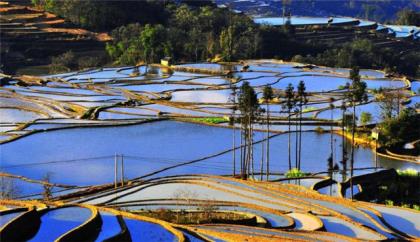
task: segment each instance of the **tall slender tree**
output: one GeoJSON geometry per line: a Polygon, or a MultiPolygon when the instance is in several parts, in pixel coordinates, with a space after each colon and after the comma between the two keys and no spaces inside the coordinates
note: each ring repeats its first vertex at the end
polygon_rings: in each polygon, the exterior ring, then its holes
{"type": "Polygon", "coordinates": [[[355,146],[354,140],[356,128],[356,105],[365,102],[367,102],[368,98],[367,92],[366,90],[367,86],[365,82],[361,80],[359,73],[359,68],[355,65],[350,71],[349,79],[351,79],[350,90],[346,94],[349,101],[353,109],[352,118],[352,130],[351,128],[352,136],[351,156],[350,167],[350,174],[351,178],[350,182],[351,190],[351,197],[353,200],[353,184],[352,179],[353,181],[354,161],[354,144],[355,146]]]}
{"type": "Polygon", "coordinates": [[[299,111],[299,142],[298,161],[298,168],[300,171],[301,165],[301,158],[302,136],[302,119],[303,105],[307,104],[308,100],[307,101],[307,96],[306,89],[304,81],[300,81],[297,88],[297,92],[299,111]]]}
{"type": "Polygon", "coordinates": [[[330,125],[330,156],[328,160],[328,170],[331,171],[333,170],[334,158],[334,154],[333,133],[333,120],[334,122],[333,112],[335,107],[334,104],[335,99],[332,96],[329,100],[329,106],[331,114],[330,125]]]}
{"type": "Polygon", "coordinates": [[[343,167],[342,170],[343,182],[344,182],[347,172],[347,157],[346,140],[345,136],[346,118],[346,103],[345,99],[343,99],[341,107],[340,107],[342,111],[341,130],[342,134],[342,161],[341,159],[342,167],[343,167]]]}
{"type": "Polygon", "coordinates": [[[237,108],[236,101],[236,97],[237,95],[236,90],[237,88],[234,82],[236,81],[232,78],[230,78],[230,88],[231,90],[230,101],[232,104],[232,111],[230,119],[230,125],[232,126],[233,132],[233,155],[232,159],[233,167],[233,176],[236,176],[236,130],[235,125],[236,119],[235,117],[237,108]]]}
{"type": "Polygon", "coordinates": [[[285,91],[285,99],[284,107],[287,111],[288,123],[288,160],[289,170],[293,169],[292,168],[291,157],[291,113],[295,105],[294,90],[293,84],[289,83],[285,91]]]}
{"type": "Polygon", "coordinates": [[[254,89],[250,86],[249,82],[245,81],[242,85],[240,89],[239,96],[239,109],[241,113],[241,119],[242,137],[244,141],[244,145],[242,165],[241,175],[244,179],[248,177],[250,173],[250,169],[252,168],[253,156],[253,124],[254,120],[258,117],[260,111],[259,106],[258,99],[254,89]]]}
{"type": "Polygon", "coordinates": [[[266,179],[268,182],[270,171],[270,156],[269,151],[270,153],[270,138],[269,140],[270,134],[270,103],[274,97],[273,90],[271,86],[268,85],[264,87],[263,92],[263,98],[266,105],[266,122],[267,126],[266,135],[266,179]]]}

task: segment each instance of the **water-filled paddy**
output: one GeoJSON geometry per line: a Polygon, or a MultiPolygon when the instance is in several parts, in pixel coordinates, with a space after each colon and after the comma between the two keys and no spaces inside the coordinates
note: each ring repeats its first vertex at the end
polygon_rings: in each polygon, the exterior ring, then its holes
{"type": "Polygon", "coordinates": [[[0,111],[0,122],[3,123],[8,123],[25,122],[40,118],[45,117],[37,113],[21,110],[15,109],[1,108],[0,111]]]}
{"type": "MultiPolygon", "coordinates": [[[[26,176],[36,179],[40,179],[48,172],[52,172],[54,182],[61,183],[84,185],[112,182],[113,178],[114,153],[125,155],[126,178],[138,177],[165,167],[187,161],[206,157],[232,148],[232,129],[212,127],[195,124],[166,121],[126,126],[86,128],[75,128],[39,133],[2,145],[1,170],[7,172],[26,176]],[[35,164],[49,161],[69,161],[50,164],[35,164]],[[91,176],[93,171],[96,176],[91,176]]],[[[327,159],[330,152],[329,145],[330,135],[311,132],[302,133],[303,140],[302,145],[307,148],[302,151],[302,170],[310,172],[318,172],[327,170],[327,159]]],[[[232,174],[232,151],[215,157],[206,159],[197,163],[172,169],[159,174],[165,175],[203,173],[210,174],[232,174]]],[[[288,170],[287,159],[287,134],[283,134],[271,139],[271,171],[276,172],[283,172],[288,170]]],[[[358,147],[355,153],[355,167],[374,167],[374,155],[370,149],[358,147]]],[[[409,168],[419,169],[418,165],[397,161],[379,158],[379,162],[382,166],[402,169],[409,168]]],[[[338,164],[342,153],[339,145],[342,138],[334,135],[337,145],[335,152],[335,160],[338,164]]],[[[255,169],[259,171],[259,160],[261,156],[261,145],[255,145],[255,169]]],[[[256,141],[266,134],[256,132],[256,141]]],[[[236,146],[240,143],[237,129],[236,146]]],[[[239,166],[239,151],[237,151],[237,167],[239,166]]],[[[292,152],[292,162],[294,163],[294,152],[292,152]]]]}
{"type": "MultiPolygon", "coordinates": [[[[306,17],[294,16],[289,18],[292,25],[320,25],[318,24],[326,25],[328,24],[329,18],[325,17],[306,17]]],[[[284,25],[288,18],[278,17],[267,17],[263,18],[254,18],[254,22],[261,24],[276,25],[284,25]]],[[[336,18],[333,18],[332,24],[337,23],[343,23],[355,21],[357,19],[349,18],[340,17],[336,18]]]]}
{"type": "Polygon", "coordinates": [[[75,207],[69,207],[63,208],[55,209],[48,211],[41,216],[41,225],[37,233],[33,238],[28,241],[38,241],[53,241],[68,231],[78,226],[86,221],[91,215],[91,211],[87,208],[75,207]],[[56,225],[59,224],[59,226],[56,225]]]}
{"type": "Polygon", "coordinates": [[[100,214],[102,221],[102,226],[101,231],[95,241],[102,241],[106,239],[108,239],[116,235],[121,232],[121,228],[117,218],[116,215],[104,212],[101,212],[100,214]]]}
{"type": "Polygon", "coordinates": [[[191,102],[212,103],[227,103],[229,100],[229,96],[231,95],[231,91],[229,90],[201,90],[197,91],[181,91],[173,92],[172,95],[171,101],[176,102],[191,102]]]}
{"type": "Polygon", "coordinates": [[[128,229],[129,229],[131,236],[133,242],[142,241],[176,241],[177,239],[174,234],[173,234],[160,225],[148,222],[130,219],[124,219],[128,229]]]}
{"type": "Polygon", "coordinates": [[[3,215],[0,216],[0,228],[1,228],[8,223],[19,216],[23,214],[23,212],[13,212],[3,215]]]}

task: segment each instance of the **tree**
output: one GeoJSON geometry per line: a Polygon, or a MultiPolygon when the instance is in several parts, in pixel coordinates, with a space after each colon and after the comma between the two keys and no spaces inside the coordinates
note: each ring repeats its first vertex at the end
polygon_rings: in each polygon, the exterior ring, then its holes
{"type": "Polygon", "coordinates": [[[346,140],[345,136],[346,118],[346,106],[345,99],[344,99],[340,108],[342,111],[341,129],[342,135],[342,158],[341,162],[343,167],[342,173],[343,177],[343,180],[347,173],[347,157],[346,140]]]}
{"type": "Polygon", "coordinates": [[[53,173],[47,172],[43,178],[43,194],[42,192],[43,198],[46,202],[47,201],[51,200],[52,196],[52,189],[53,187],[50,182],[51,182],[51,178],[52,174],[53,173]]]}
{"type": "Polygon", "coordinates": [[[291,160],[291,114],[292,109],[294,108],[296,103],[295,101],[294,88],[292,84],[290,83],[289,83],[285,91],[285,97],[286,101],[285,102],[284,107],[287,111],[288,123],[288,158],[289,170],[291,170],[292,169],[291,160]]]}
{"type": "Polygon", "coordinates": [[[229,61],[240,59],[246,59],[255,56],[259,48],[259,44],[261,40],[258,29],[254,22],[247,18],[243,18],[233,15],[230,22],[229,26],[225,27],[221,32],[219,40],[220,46],[224,60],[229,61]]]}
{"type": "Polygon", "coordinates": [[[379,101],[379,105],[381,109],[381,113],[382,119],[386,120],[387,119],[391,119],[398,116],[400,111],[400,103],[404,96],[399,89],[397,90],[387,90],[380,88],[377,93],[375,98],[379,101]]]}
{"type": "Polygon", "coordinates": [[[144,59],[147,63],[151,63],[157,61],[160,57],[164,56],[169,56],[172,54],[168,51],[170,50],[170,45],[166,39],[166,32],[165,28],[161,25],[156,25],[154,26],[147,24],[144,28],[140,35],[140,41],[143,47],[144,51],[144,59]]]}
{"type": "Polygon", "coordinates": [[[232,90],[230,97],[230,101],[232,104],[232,112],[230,120],[230,125],[232,125],[233,131],[233,158],[232,156],[233,162],[233,175],[235,178],[236,174],[236,127],[235,129],[236,115],[237,107],[236,100],[237,94],[236,92],[237,88],[235,84],[234,83],[234,79],[232,78],[230,78],[230,83],[229,81],[231,92],[232,90]]]}
{"type": "Polygon", "coordinates": [[[299,111],[299,139],[298,158],[298,167],[297,167],[300,171],[301,165],[301,151],[302,137],[301,139],[302,133],[302,119],[303,105],[307,104],[308,100],[307,101],[307,96],[306,89],[304,81],[300,81],[297,88],[297,96],[299,111]]]}
{"type": "Polygon", "coordinates": [[[266,168],[267,166],[266,173],[266,179],[268,182],[270,171],[269,163],[270,161],[269,153],[270,145],[270,138],[269,140],[270,134],[270,112],[269,105],[272,100],[274,96],[273,94],[273,90],[271,86],[268,85],[264,87],[263,92],[263,98],[266,105],[266,115],[267,121],[266,119],[267,124],[267,128],[266,137],[267,141],[266,142],[267,145],[266,150],[266,168]]]}
{"type": "Polygon", "coordinates": [[[417,12],[408,8],[404,8],[406,9],[401,10],[398,12],[397,13],[397,17],[396,24],[401,25],[409,25],[420,26],[420,13],[417,12]]]}
{"type": "Polygon", "coordinates": [[[242,151],[243,155],[241,175],[244,179],[248,177],[250,173],[251,166],[253,162],[253,122],[257,117],[260,111],[259,106],[258,99],[254,89],[250,86],[249,82],[245,81],[242,85],[240,89],[239,96],[239,108],[241,115],[242,138],[244,141],[244,146],[242,151]]]}
{"type": "Polygon", "coordinates": [[[21,191],[21,190],[14,181],[14,179],[12,178],[2,176],[0,179],[1,179],[0,186],[0,199],[15,199],[20,195],[21,191]]]}
{"type": "Polygon", "coordinates": [[[418,139],[418,135],[420,132],[420,126],[418,125],[420,122],[420,115],[415,112],[417,111],[413,108],[405,108],[397,117],[385,120],[384,122],[380,124],[381,135],[379,140],[382,145],[386,147],[401,146],[405,143],[409,142],[413,140],[418,139]]]}
{"type": "Polygon", "coordinates": [[[368,124],[372,121],[372,114],[368,112],[362,112],[360,116],[360,121],[363,126],[364,126],[368,124]]]}
{"type": "Polygon", "coordinates": [[[335,99],[332,96],[329,100],[329,105],[331,113],[330,128],[330,146],[331,150],[330,152],[330,156],[328,160],[328,170],[331,171],[333,170],[334,158],[334,153],[333,130],[333,123],[334,119],[333,115],[333,111],[335,107],[334,104],[335,99]]]}
{"type": "MultiPolygon", "coordinates": [[[[352,140],[351,153],[350,170],[350,174],[353,178],[354,160],[354,147],[355,143],[354,141],[356,126],[356,105],[365,102],[367,102],[368,98],[366,90],[367,86],[365,82],[361,80],[359,73],[359,68],[355,65],[350,71],[349,79],[350,78],[352,82],[349,86],[349,90],[346,94],[348,100],[353,108],[352,119],[352,140]]],[[[350,180],[351,192],[351,197],[353,200],[353,188],[352,179],[350,180]]]]}

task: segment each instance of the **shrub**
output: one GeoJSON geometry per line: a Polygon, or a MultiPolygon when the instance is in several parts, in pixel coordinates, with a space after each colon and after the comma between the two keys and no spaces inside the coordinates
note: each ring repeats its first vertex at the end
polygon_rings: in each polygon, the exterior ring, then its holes
{"type": "Polygon", "coordinates": [[[87,56],[89,57],[82,57],[78,59],[78,65],[79,69],[85,69],[99,66],[101,63],[101,61],[99,57],[91,57],[87,56]]]}
{"type": "Polygon", "coordinates": [[[294,168],[290,170],[286,173],[286,178],[297,178],[306,176],[306,174],[298,169],[296,168],[294,168]]]}
{"type": "Polygon", "coordinates": [[[77,66],[76,59],[74,54],[72,51],[68,51],[58,56],[57,56],[51,58],[50,71],[51,73],[55,73],[69,71],[77,66]]]}
{"type": "Polygon", "coordinates": [[[408,168],[404,170],[397,170],[398,175],[403,176],[407,176],[412,177],[420,175],[418,174],[420,173],[416,170],[411,168],[408,168]]]}
{"type": "Polygon", "coordinates": [[[224,117],[209,117],[207,118],[192,118],[192,121],[211,124],[216,124],[223,123],[228,121],[230,120],[224,117]]]}
{"type": "Polygon", "coordinates": [[[319,127],[315,128],[315,131],[318,133],[324,133],[324,129],[322,127],[318,126],[319,127]]]}

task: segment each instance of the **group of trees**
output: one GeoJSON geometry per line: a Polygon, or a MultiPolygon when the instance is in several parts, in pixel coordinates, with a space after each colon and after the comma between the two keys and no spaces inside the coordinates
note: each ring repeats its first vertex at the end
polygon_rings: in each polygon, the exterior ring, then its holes
{"type": "Polygon", "coordinates": [[[420,26],[420,13],[410,9],[406,8],[397,13],[397,19],[395,23],[399,25],[407,25],[420,26]]]}
{"type": "Polygon", "coordinates": [[[247,16],[235,14],[226,9],[215,8],[208,6],[194,8],[187,5],[182,5],[176,8],[167,9],[170,15],[169,20],[167,24],[148,24],[144,25],[137,23],[119,27],[112,31],[113,41],[107,44],[106,49],[111,58],[121,64],[135,64],[141,61],[151,62],[155,62],[164,56],[172,57],[178,60],[197,61],[201,61],[213,57],[217,54],[222,54],[223,59],[227,61],[238,59],[250,58],[255,56],[259,47],[260,39],[257,26],[247,16]]]}
{"type": "MultiPolygon", "coordinates": [[[[169,56],[181,61],[198,61],[207,60],[219,54],[227,61],[250,58],[274,58],[290,59],[294,56],[294,61],[304,62],[339,67],[350,67],[355,65],[365,68],[383,68],[411,76],[420,76],[420,55],[418,51],[406,52],[391,48],[378,48],[368,39],[359,39],[341,44],[320,43],[316,45],[295,40],[292,26],[286,24],[284,28],[280,28],[272,26],[256,25],[251,18],[245,15],[235,13],[225,8],[218,8],[209,1],[174,1],[170,0],[160,1],[118,1],[70,0],[65,1],[51,0],[32,0],[33,4],[45,10],[53,12],[75,24],[81,27],[96,31],[112,31],[113,42],[108,43],[106,50],[112,60],[122,64],[136,64],[141,61],[145,62],[156,61],[164,56],[169,56]]],[[[419,14],[409,9],[404,9],[398,13],[397,24],[419,25],[419,14]]]]}
{"type": "Polygon", "coordinates": [[[380,133],[379,140],[382,145],[386,147],[396,147],[399,149],[403,146],[405,142],[414,141],[412,140],[418,139],[418,135],[420,132],[420,126],[418,125],[420,122],[420,116],[415,109],[411,108],[407,108],[402,110],[399,115],[385,119],[380,125],[380,133]]]}
{"type": "MultiPolygon", "coordinates": [[[[254,122],[261,121],[266,122],[266,129],[265,146],[262,142],[261,173],[261,179],[263,178],[264,158],[264,148],[265,150],[266,179],[268,179],[270,174],[270,103],[276,98],[279,100],[283,99],[283,108],[287,111],[288,115],[289,140],[288,145],[288,158],[289,170],[294,168],[299,170],[301,166],[302,128],[302,119],[303,107],[307,102],[307,95],[304,81],[300,81],[295,92],[293,85],[289,84],[284,94],[275,95],[272,88],[268,85],[263,88],[263,103],[266,107],[265,109],[261,108],[255,91],[249,82],[244,81],[238,94],[238,109],[240,112],[240,116],[238,119],[241,125],[241,149],[240,153],[241,167],[241,175],[244,179],[251,174],[255,174],[254,168],[253,143],[254,145],[253,132],[253,126],[254,122]],[[296,147],[295,164],[292,168],[291,153],[291,116],[296,116],[295,120],[296,130],[296,147]],[[265,112],[265,121],[263,117],[265,112]]],[[[232,163],[236,165],[235,156],[233,156],[234,162],[232,163]]],[[[236,110],[236,106],[234,102],[234,110],[236,110]]],[[[234,111],[231,116],[234,117],[234,111]]],[[[235,175],[235,167],[234,172],[235,175]]]]}
{"type": "MultiPolygon", "coordinates": [[[[266,144],[266,175],[268,180],[270,172],[269,157],[270,108],[269,106],[275,96],[271,87],[267,85],[263,90],[263,102],[266,106],[266,110],[262,109],[259,104],[255,91],[246,80],[239,90],[238,107],[240,114],[239,121],[241,125],[241,176],[245,178],[254,173],[253,138],[253,123],[263,119],[261,114],[266,113],[267,135],[265,140],[266,144]]],[[[302,158],[302,120],[303,106],[308,102],[306,89],[304,81],[300,81],[295,90],[292,84],[288,85],[283,94],[277,96],[278,100],[282,103],[283,109],[287,112],[288,122],[288,162],[289,170],[295,169],[300,170],[302,158]],[[291,138],[292,134],[291,129],[292,123],[290,118],[294,115],[295,131],[295,164],[292,168],[291,149],[291,138]]],[[[349,78],[351,82],[347,83],[345,87],[344,97],[341,109],[343,110],[342,125],[344,134],[344,126],[351,130],[350,176],[353,176],[354,164],[354,157],[355,135],[357,124],[357,119],[356,106],[368,102],[367,87],[365,82],[361,80],[359,73],[359,67],[355,66],[351,69],[349,78]],[[352,113],[346,113],[347,106],[352,107],[352,113]]],[[[333,140],[333,136],[331,136],[331,153],[328,160],[329,166],[328,171],[336,170],[338,165],[334,165],[333,154],[334,147],[333,140]]],[[[343,167],[346,167],[347,155],[345,151],[343,138],[343,157],[342,159],[343,167]]],[[[363,115],[363,122],[369,122],[371,118],[367,113],[363,115]]],[[[334,107],[335,99],[329,99],[331,111],[334,107]]],[[[261,165],[261,179],[263,176],[263,163],[264,156],[262,156],[261,165]]]]}
{"type": "MultiPolygon", "coordinates": [[[[346,83],[345,101],[351,105],[353,109],[351,123],[352,123],[351,132],[351,149],[350,172],[350,176],[353,177],[354,165],[354,157],[355,135],[357,122],[356,115],[356,105],[359,105],[368,101],[367,86],[365,82],[361,80],[358,67],[354,66],[350,71],[350,77],[351,83],[346,83]]],[[[351,196],[353,199],[353,192],[352,179],[350,184],[351,190],[351,196]]]]}
{"type": "Polygon", "coordinates": [[[314,55],[306,55],[308,56],[297,55],[293,57],[293,61],[302,62],[335,67],[344,67],[348,68],[354,66],[358,66],[362,68],[382,68],[411,76],[420,76],[420,66],[417,64],[420,63],[420,54],[418,51],[406,52],[397,51],[391,48],[379,48],[374,45],[371,40],[365,39],[358,39],[351,42],[347,42],[340,46],[332,46],[324,51],[314,55]]]}
{"type": "Polygon", "coordinates": [[[73,51],[68,51],[60,55],[51,58],[51,63],[49,66],[49,73],[58,73],[67,72],[76,69],[81,69],[92,68],[104,63],[105,63],[106,57],[104,56],[77,56],[73,51]]]}

